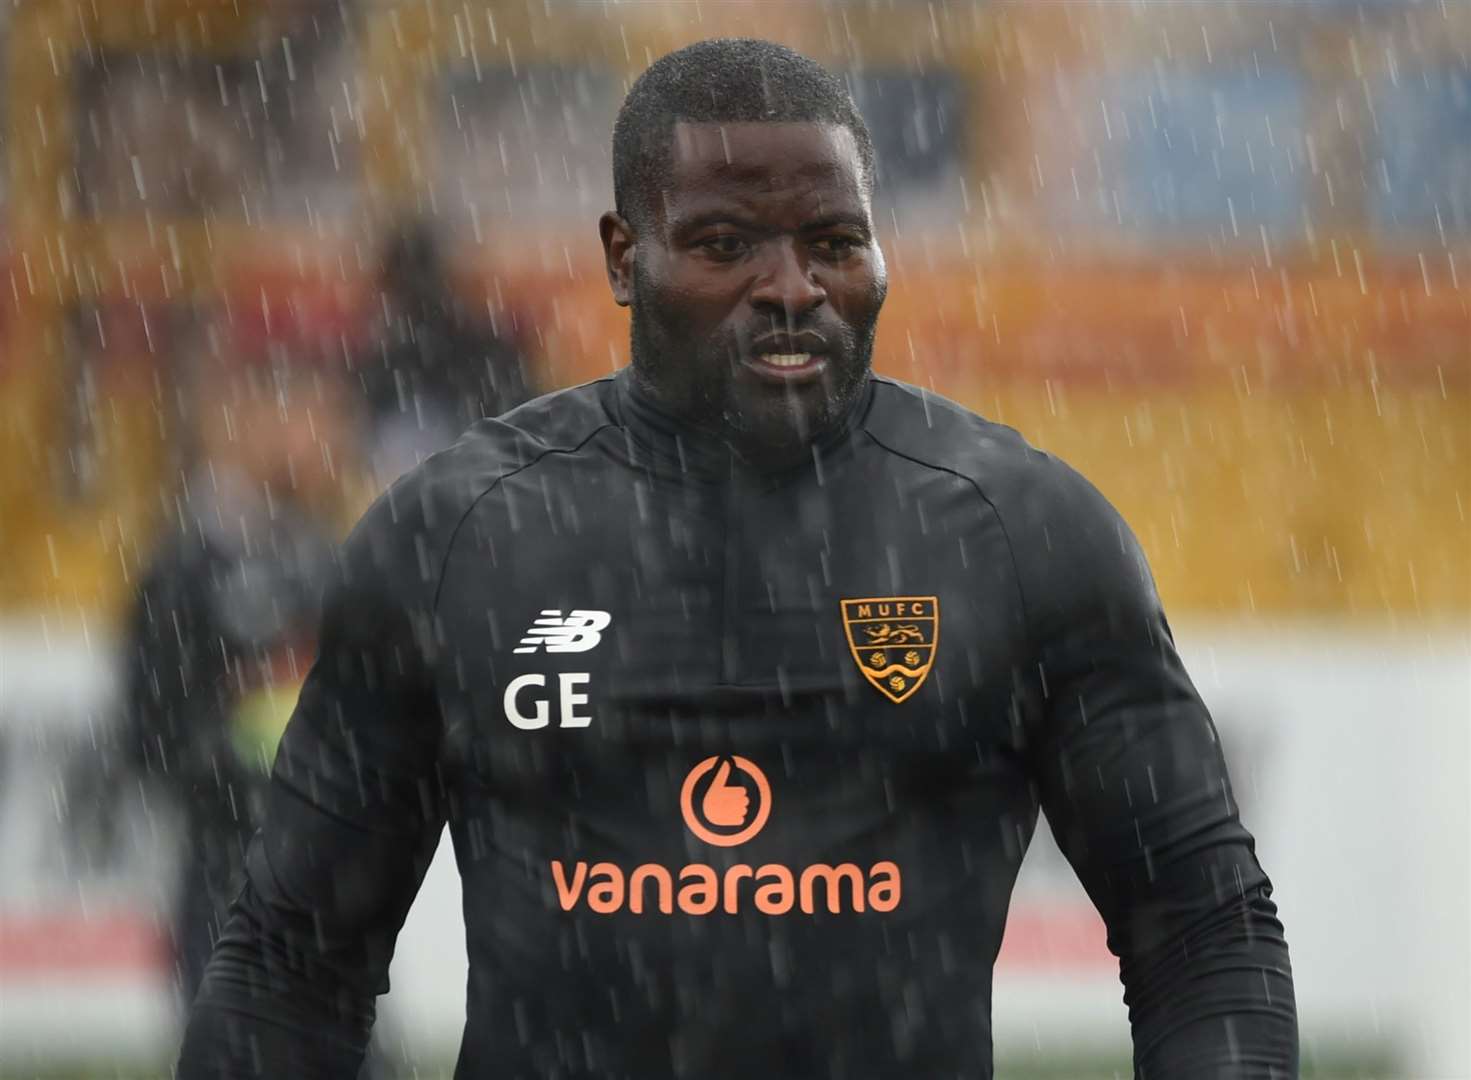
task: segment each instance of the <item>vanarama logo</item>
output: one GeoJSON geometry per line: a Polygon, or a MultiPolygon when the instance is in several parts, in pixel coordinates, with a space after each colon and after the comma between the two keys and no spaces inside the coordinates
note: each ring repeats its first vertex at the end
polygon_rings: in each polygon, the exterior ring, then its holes
{"type": "MultiPolygon", "coordinates": [[[[576,862],[569,867],[558,859],[549,864],[560,907],[567,912],[582,906],[599,915],[616,913],[708,915],[720,910],[730,915],[754,909],[766,915],[813,914],[820,909],[830,913],[892,912],[900,903],[902,888],[900,869],[890,860],[877,861],[865,872],[856,863],[812,864],[798,869],[771,862],[755,866],[738,862],[720,871],[708,864],[692,863],[676,868],[646,862],[628,871],[612,862],[576,862]]],[[[713,846],[730,847],[747,842],[764,828],[772,808],[771,788],[763,772],[747,758],[710,756],[695,765],[682,784],[680,803],[685,824],[696,837],[713,846]]]]}

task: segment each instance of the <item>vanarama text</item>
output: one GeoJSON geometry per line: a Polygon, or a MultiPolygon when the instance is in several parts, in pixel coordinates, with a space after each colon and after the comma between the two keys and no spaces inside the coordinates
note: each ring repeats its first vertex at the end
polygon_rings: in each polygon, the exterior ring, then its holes
{"type": "Polygon", "coordinates": [[[893,911],[900,903],[902,887],[899,868],[892,861],[876,861],[866,874],[854,863],[814,864],[797,871],[779,864],[735,864],[720,872],[707,864],[688,864],[678,871],[677,880],[669,868],[655,864],[641,864],[628,873],[614,863],[577,861],[570,870],[559,860],[551,860],[551,871],[561,909],[571,911],[583,900],[592,912],[611,915],[626,908],[634,914],[648,913],[706,915],[720,908],[731,915],[752,907],[767,915],[785,915],[795,908],[808,915],[820,906],[830,913],[874,911],[884,913],[893,911]]]}

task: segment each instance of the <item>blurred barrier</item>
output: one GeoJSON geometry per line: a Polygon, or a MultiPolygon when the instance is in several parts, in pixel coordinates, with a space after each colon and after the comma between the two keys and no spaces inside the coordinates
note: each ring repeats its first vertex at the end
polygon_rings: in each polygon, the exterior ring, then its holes
{"type": "MultiPolygon", "coordinates": [[[[1471,1076],[1471,924],[1471,816],[1464,781],[1471,750],[1471,633],[1466,626],[1407,621],[1396,631],[1357,630],[1307,620],[1184,623],[1177,634],[1188,668],[1217,720],[1243,814],[1273,881],[1292,952],[1308,1075],[1354,1066],[1394,1076],[1471,1076]]],[[[0,1069],[107,1061],[145,1067],[167,1058],[177,1034],[168,985],[156,945],[171,881],[167,818],[123,790],[99,802],[83,748],[105,740],[111,709],[105,641],[11,623],[0,634],[0,756],[5,772],[0,859],[0,1069]],[[109,838],[86,840],[93,815],[116,819],[109,838]]],[[[1114,962],[1104,949],[1102,924],[1043,828],[1024,864],[996,973],[994,1005],[997,1060],[1013,1068],[1040,1067],[1053,1060],[1127,1060],[1128,1029],[1114,962]]],[[[464,1020],[464,943],[458,879],[445,841],[400,937],[378,1034],[392,1056],[434,1067],[452,1059],[464,1020]]]]}
{"type": "Polygon", "coordinates": [[[177,831],[169,806],[149,804],[135,777],[114,777],[106,754],[118,707],[111,638],[88,626],[64,626],[47,620],[5,619],[0,620],[0,1073],[58,1063],[156,1062],[174,1037],[174,1008],[165,934],[177,870],[177,831]]]}

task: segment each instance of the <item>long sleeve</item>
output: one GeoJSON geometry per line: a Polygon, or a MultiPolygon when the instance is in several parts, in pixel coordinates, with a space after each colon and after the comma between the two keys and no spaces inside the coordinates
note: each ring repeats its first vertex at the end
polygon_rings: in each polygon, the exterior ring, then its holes
{"type": "Polygon", "coordinates": [[[395,940],[443,828],[443,784],[438,768],[441,722],[429,673],[426,560],[414,557],[416,539],[385,496],[368,514],[349,539],[325,601],[318,652],[280,746],[271,776],[265,819],[249,850],[246,883],[212,958],[188,1022],[177,1075],[185,1080],[208,1077],[354,1077],[364,1051],[395,940]],[[408,558],[393,552],[407,545],[408,558]]]}
{"type": "Polygon", "coordinates": [[[140,585],[130,616],[123,659],[125,714],[123,758],[140,773],[166,788],[196,818],[229,816],[232,790],[243,800],[248,782],[229,746],[226,718],[232,699],[227,659],[222,647],[220,633],[200,595],[199,582],[210,568],[204,550],[195,551],[193,564],[186,553],[171,547],[154,563],[140,585]]]}
{"type": "Polygon", "coordinates": [[[1029,754],[1044,811],[1063,851],[1107,924],[1109,948],[1118,956],[1133,1033],[1136,1073],[1140,1078],[1296,1077],[1297,1033],[1292,979],[1284,933],[1271,897],[1272,886],[1255,855],[1253,839],[1241,823],[1213,722],[1183,668],[1138,542],[1105,498],[1072,470],[1060,466],[1032,497],[1017,552],[1036,668],[1033,693],[1035,730],[1029,754]]]}

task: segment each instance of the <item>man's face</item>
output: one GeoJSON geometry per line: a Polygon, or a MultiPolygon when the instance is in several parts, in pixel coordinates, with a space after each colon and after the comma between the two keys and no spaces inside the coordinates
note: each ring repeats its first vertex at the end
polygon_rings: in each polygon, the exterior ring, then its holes
{"type": "Polygon", "coordinates": [[[727,439],[739,453],[757,463],[800,461],[807,445],[848,408],[861,391],[869,370],[875,325],[887,288],[884,260],[873,236],[870,205],[855,141],[848,129],[832,124],[759,122],[730,124],[680,123],[674,127],[670,186],[637,233],[615,215],[605,215],[601,227],[615,298],[631,307],[634,371],[664,408],[727,439]]]}

